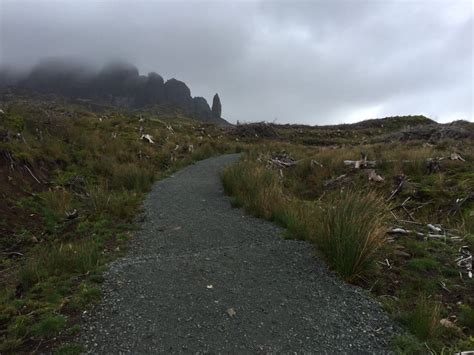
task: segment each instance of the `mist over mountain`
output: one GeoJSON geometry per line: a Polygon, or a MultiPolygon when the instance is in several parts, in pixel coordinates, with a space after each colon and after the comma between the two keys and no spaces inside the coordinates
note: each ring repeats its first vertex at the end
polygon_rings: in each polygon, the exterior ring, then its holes
{"type": "Polygon", "coordinates": [[[87,99],[114,106],[130,108],[142,108],[157,105],[170,105],[181,110],[189,116],[201,121],[222,124],[228,124],[225,120],[221,118],[221,108],[220,99],[216,93],[219,108],[212,110],[204,97],[192,97],[190,88],[183,82],[174,78],[165,81],[162,76],[154,72],[142,76],[136,66],[129,63],[118,61],[108,63],[101,68],[96,68],[92,66],[72,60],[56,59],[48,59],[40,62],[27,72],[21,72],[9,67],[0,68],[0,89],[11,88],[29,89],[41,93],[56,94],[71,98],[87,99]]]}

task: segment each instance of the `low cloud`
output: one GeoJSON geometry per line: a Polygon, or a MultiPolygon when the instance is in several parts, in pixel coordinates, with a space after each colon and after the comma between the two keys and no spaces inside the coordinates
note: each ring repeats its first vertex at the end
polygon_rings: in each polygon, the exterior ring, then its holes
{"type": "Polygon", "coordinates": [[[0,5],[0,63],[27,69],[44,57],[70,57],[98,66],[110,60],[123,60],[134,63],[143,75],[154,70],[166,78],[175,77],[186,82],[195,96],[203,96],[210,100],[215,92],[219,92],[223,106],[223,116],[231,121],[269,121],[317,124],[355,121],[368,118],[401,114],[424,114],[441,121],[460,119],[473,120],[473,9],[470,1],[313,1],[173,1],[47,1],[1,0],[0,5]]]}

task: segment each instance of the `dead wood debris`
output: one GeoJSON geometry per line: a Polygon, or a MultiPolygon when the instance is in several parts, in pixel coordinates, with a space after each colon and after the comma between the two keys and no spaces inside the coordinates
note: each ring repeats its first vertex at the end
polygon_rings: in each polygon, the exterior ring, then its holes
{"type": "Polygon", "coordinates": [[[327,187],[331,187],[337,184],[343,180],[343,179],[347,177],[347,174],[343,174],[335,178],[329,180],[325,182],[324,181],[324,186],[327,187]]]}
{"type": "Polygon", "coordinates": [[[365,153],[361,153],[361,159],[359,160],[345,160],[344,163],[347,166],[351,166],[355,169],[368,169],[367,172],[368,179],[369,181],[378,182],[382,182],[384,181],[383,177],[376,173],[375,169],[374,168],[376,165],[376,161],[371,161],[367,160],[367,156],[365,153]]]}
{"type": "Polygon", "coordinates": [[[404,174],[400,174],[395,177],[395,180],[397,184],[397,187],[393,190],[391,194],[386,201],[388,202],[389,201],[397,194],[402,190],[404,185],[407,180],[405,175],[404,174]]]}
{"type": "Polygon", "coordinates": [[[37,183],[42,184],[42,183],[33,173],[29,167],[25,164],[24,166],[29,173],[35,180],[37,183]]]}
{"type": "Polygon", "coordinates": [[[176,134],[175,133],[173,127],[171,125],[167,125],[166,127],[171,134],[172,135],[176,134]]]}
{"type": "Polygon", "coordinates": [[[376,166],[376,161],[371,161],[367,160],[367,155],[363,153],[361,153],[361,159],[359,160],[345,160],[344,163],[346,165],[351,166],[356,169],[373,168],[376,166]]]}
{"type": "Polygon", "coordinates": [[[391,270],[392,266],[387,258],[382,262],[383,261],[377,261],[377,263],[386,267],[388,267],[389,270],[390,268],[391,270]]]}
{"type": "Polygon", "coordinates": [[[458,160],[464,162],[465,162],[465,159],[461,157],[461,155],[455,152],[453,154],[452,152],[449,158],[451,160],[458,160]]]}
{"type": "Polygon", "coordinates": [[[66,210],[66,218],[69,220],[76,219],[79,215],[79,213],[77,209],[72,210],[74,211],[68,212],[66,210]]]}
{"type": "Polygon", "coordinates": [[[440,157],[434,158],[429,158],[425,161],[427,161],[427,168],[429,173],[432,174],[437,173],[441,171],[441,161],[446,160],[458,161],[465,162],[465,159],[458,153],[454,152],[447,156],[440,157]]]}
{"type": "Polygon", "coordinates": [[[473,258],[468,246],[460,246],[459,251],[460,255],[455,261],[460,269],[461,267],[462,271],[460,273],[461,279],[463,276],[463,272],[468,278],[472,279],[473,275],[472,273],[473,265],[473,258]]]}
{"type": "Polygon", "coordinates": [[[371,169],[369,170],[368,171],[368,180],[371,181],[378,182],[382,182],[384,181],[383,177],[382,177],[375,172],[375,169],[371,169]]]}
{"type": "Polygon", "coordinates": [[[453,207],[450,211],[449,213],[450,215],[454,215],[460,210],[462,205],[466,202],[472,200],[474,200],[474,193],[472,193],[462,198],[458,198],[456,199],[453,207]]]}
{"type": "Polygon", "coordinates": [[[147,134],[145,134],[141,136],[140,139],[145,141],[151,144],[155,144],[154,139],[151,135],[147,134]]]}
{"type": "Polygon", "coordinates": [[[269,157],[268,156],[260,155],[257,159],[257,161],[264,162],[266,162],[268,168],[276,168],[280,169],[287,168],[294,166],[298,163],[297,162],[290,154],[283,152],[284,153],[279,153],[269,157]]]}
{"type": "MultiPolygon", "coordinates": [[[[441,167],[440,162],[447,159],[451,160],[455,160],[465,162],[465,159],[458,153],[454,152],[447,156],[425,159],[428,165],[428,169],[430,173],[435,173],[440,171],[441,167]]],[[[357,160],[344,160],[344,164],[348,166],[352,166],[353,168],[358,169],[374,168],[383,161],[367,160],[367,154],[361,153],[361,159],[357,160]]],[[[400,162],[407,163],[412,163],[417,161],[415,160],[403,160],[400,162]]],[[[396,162],[399,160],[386,160],[382,162],[396,162]]]]}
{"type": "Polygon", "coordinates": [[[310,165],[312,169],[314,166],[318,166],[322,168],[325,166],[321,163],[313,159],[310,161],[310,165]]]}
{"type": "Polygon", "coordinates": [[[439,225],[431,224],[427,224],[424,230],[416,229],[409,229],[401,227],[395,227],[388,230],[387,233],[392,236],[406,236],[412,234],[421,237],[425,240],[432,239],[441,239],[445,241],[449,241],[454,242],[461,241],[463,238],[450,232],[450,231],[443,228],[439,225]]]}
{"type": "Polygon", "coordinates": [[[411,198],[411,196],[410,196],[404,200],[401,204],[394,207],[390,210],[396,219],[398,220],[398,219],[393,213],[394,210],[401,209],[405,212],[411,221],[416,222],[416,221],[411,212],[406,208],[406,204],[411,198]]]}

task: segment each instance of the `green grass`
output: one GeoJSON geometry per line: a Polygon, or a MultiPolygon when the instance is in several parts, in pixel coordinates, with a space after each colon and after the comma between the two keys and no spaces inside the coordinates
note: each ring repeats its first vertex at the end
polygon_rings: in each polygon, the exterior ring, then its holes
{"type": "Polygon", "coordinates": [[[425,345],[417,338],[413,335],[409,333],[406,334],[398,335],[392,340],[392,347],[396,354],[424,354],[427,349],[425,345]]]}
{"type": "Polygon", "coordinates": [[[416,271],[424,272],[433,270],[437,270],[440,266],[440,264],[437,260],[430,258],[417,258],[410,260],[410,261],[407,266],[412,269],[416,271]]]}
{"type": "Polygon", "coordinates": [[[20,283],[24,291],[27,291],[39,282],[47,280],[54,276],[59,277],[67,275],[74,275],[76,274],[83,275],[91,271],[95,270],[100,263],[100,252],[98,243],[94,241],[87,241],[85,240],[78,243],[61,244],[56,246],[41,246],[34,251],[34,256],[30,258],[26,264],[20,270],[20,283]]]}
{"type": "Polygon", "coordinates": [[[78,355],[83,353],[85,349],[83,348],[85,347],[79,344],[71,343],[69,344],[65,344],[56,349],[54,353],[56,355],[78,355]]]}
{"type": "Polygon", "coordinates": [[[32,335],[39,337],[50,337],[56,335],[65,328],[66,323],[66,319],[64,316],[55,314],[44,314],[39,320],[32,328],[32,335]]]}
{"type": "Polygon", "coordinates": [[[472,329],[474,329],[474,310],[471,306],[467,305],[461,305],[460,308],[460,312],[459,321],[462,326],[472,329]]]}

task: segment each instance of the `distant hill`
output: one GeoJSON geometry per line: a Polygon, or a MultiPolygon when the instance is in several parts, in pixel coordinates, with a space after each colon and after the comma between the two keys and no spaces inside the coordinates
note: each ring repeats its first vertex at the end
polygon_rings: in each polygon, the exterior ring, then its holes
{"type": "Polygon", "coordinates": [[[353,129],[362,129],[383,128],[389,130],[395,130],[403,128],[432,124],[437,124],[437,122],[429,118],[422,115],[417,115],[411,116],[397,116],[371,119],[365,120],[351,124],[338,125],[339,128],[342,128],[346,126],[353,129]]]}
{"type": "Polygon", "coordinates": [[[289,140],[309,145],[332,145],[336,144],[373,143],[400,141],[412,141],[419,140],[427,142],[434,142],[444,139],[474,139],[474,123],[460,120],[445,124],[441,124],[425,116],[417,115],[415,116],[398,116],[366,120],[350,124],[315,126],[288,124],[282,125],[264,122],[236,125],[233,130],[237,137],[257,139],[264,138],[279,140],[289,140]]]}
{"type": "Polygon", "coordinates": [[[204,122],[220,124],[229,124],[221,116],[221,103],[218,94],[214,96],[212,110],[205,98],[201,97],[192,97],[190,88],[183,82],[173,78],[166,81],[159,74],[152,72],[147,75],[140,75],[138,70],[134,65],[118,62],[108,64],[99,70],[93,69],[84,65],[62,60],[47,60],[39,63],[29,72],[21,75],[6,68],[0,68],[0,90],[7,88],[11,89],[26,89],[41,93],[56,94],[75,99],[81,99],[93,101],[94,103],[129,108],[144,108],[159,105],[173,106],[181,110],[188,116],[204,122]]]}

